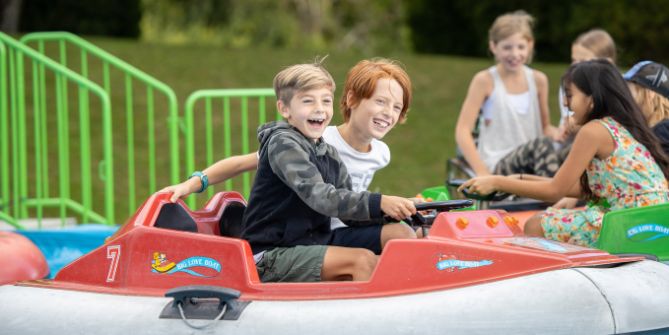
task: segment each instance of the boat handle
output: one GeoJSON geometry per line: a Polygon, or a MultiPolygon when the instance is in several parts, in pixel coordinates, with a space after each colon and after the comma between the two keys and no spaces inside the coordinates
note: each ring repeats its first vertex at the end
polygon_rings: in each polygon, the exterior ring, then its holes
{"type": "Polygon", "coordinates": [[[178,308],[181,317],[186,325],[194,329],[202,329],[210,327],[218,321],[222,319],[227,309],[227,305],[240,297],[240,292],[232,289],[214,286],[193,285],[179,287],[168,290],[165,294],[166,297],[170,297],[174,299],[173,304],[174,307],[178,308]],[[221,311],[212,321],[202,325],[196,325],[190,322],[186,317],[183,310],[183,305],[192,298],[215,298],[219,300],[219,307],[221,311]]]}
{"type": "Polygon", "coordinates": [[[228,301],[238,299],[241,295],[239,291],[228,288],[215,286],[195,285],[185,286],[175,288],[168,290],[165,294],[166,297],[175,298],[173,303],[175,308],[179,302],[183,303],[190,298],[215,298],[219,300],[219,308],[227,303],[228,301]]]}

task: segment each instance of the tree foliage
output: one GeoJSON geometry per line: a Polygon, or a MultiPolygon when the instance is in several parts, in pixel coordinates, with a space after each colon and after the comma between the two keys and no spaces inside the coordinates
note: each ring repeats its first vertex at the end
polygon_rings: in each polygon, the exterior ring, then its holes
{"type": "Polygon", "coordinates": [[[20,31],[53,30],[67,30],[75,33],[132,37],[140,36],[144,40],[177,44],[214,44],[234,48],[258,46],[323,50],[342,49],[370,55],[379,55],[412,50],[419,52],[483,57],[489,54],[487,47],[487,32],[495,17],[514,10],[523,9],[535,17],[535,60],[564,62],[569,60],[570,44],[580,33],[595,27],[609,31],[619,46],[621,65],[627,65],[640,59],[652,59],[664,62],[669,62],[669,28],[669,0],[564,0],[558,1],[496,0],[209,0],[0,0],[3,10],[10,3],[21,3],[20,31]]]}
{"type": "Polygon", "coordinates": [[[564,62],[569,60],[570,45],[579,34],[593,28],[602,28],[610,33],[618,45],[622,64],[629,64],[640,59],[653,59],[665,62],[669,60],[669,47],[665,41],[669,40],[669,12],[669,0],[572,0],[550,1],[514,0],[498,1],[479,1],[453,0],[449,1],[429,0],[408,0],[408,22],[412,29],[413,43],[417,52],[487,56],[487,33],[490,26],[498,15],[519,9],[523,9],[535,17],[536,59],[543,61],[557,61],[564,62]]]}
{"type": "Polygon", "coordinates": [[[195,1],[174,0],[143,0],[142,39],[175,43],[212,43],[237,48],[241,48],[252,45],[262,45],[274,47],[303,47],[320,49],[333,47],[338,48],[353,48],[365,52],[400,50],[409,50],[409,37],[404,14],[404,3],[400,0],[377,0],[373,1],[343,0],[204,0],[195,1]]]}
{"type": "Polygon", "coordinates": [[[139,0],[90,0],[86,1],[72,0],[28,0],[22,2],[20,25],[20,30],[25,32],[36,31],[49,31],[62,30],[80,34],[116,36],[121,37],[139,37],[139,21],[141,14],[139,0]]]}

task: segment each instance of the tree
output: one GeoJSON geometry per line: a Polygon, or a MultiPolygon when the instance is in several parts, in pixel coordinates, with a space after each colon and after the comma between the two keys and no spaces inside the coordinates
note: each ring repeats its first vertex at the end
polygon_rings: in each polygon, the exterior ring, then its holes
{"type": "Polygon", "coordinates": [[[19,22],[22,0],[0,0],[0,8],[2,11],[0,18],[0,31],[8,33],[18,33],[19,29],[19,22]]]}

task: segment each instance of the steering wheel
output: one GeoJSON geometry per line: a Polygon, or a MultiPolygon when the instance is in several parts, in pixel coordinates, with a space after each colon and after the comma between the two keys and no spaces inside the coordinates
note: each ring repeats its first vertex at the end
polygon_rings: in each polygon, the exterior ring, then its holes
{"type": "MultiPolygon", "coordinates": [[[[500,201],[510,196],[510,193],[498,192],[493,192],[489,194],[485,195],[481,195],[476,193],[469,192],[467,188],[466,188],[461,191],[466,198],[473,199],[483,201],[500,201]]],[[[467,181],[464,179],[451,179],[447,180],[447,185],[454,187],[459,187],[467,181]]]]}
{"type": "MultiPolygon", "coordinates": [[[[473,205],[473,201],[468,199],[463,199],[459,200],[453,200],[434,202],[428,202],[420,203],[415,205],[417,213],[408,218],[404,219],[403,221],[412,226],[421,225],[431,225],[439,212],[449,211],[459,209],[471,207],[473,205]],[[431,213],[425,215],[420,213],[422,211],[428,211],[431,213]]],[[[385,217],[386,222],[397,222],[393,218],[385,217]]]]}

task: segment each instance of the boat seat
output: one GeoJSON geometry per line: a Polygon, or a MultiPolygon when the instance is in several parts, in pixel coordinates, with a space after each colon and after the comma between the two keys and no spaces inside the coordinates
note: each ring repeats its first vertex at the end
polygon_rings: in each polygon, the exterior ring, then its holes
{"type": "Polygon", "coordinates": [[[246,207],[243,203],[239,202],[230,202],[226,206],[222,215],[219,222],[220,234],[225,237],[240,238],[242,231],[242,220],[244,212],[246,207]]]}
{"type": "Polygon", "coordinates": [[[599,236],[596,247],[614,254],[639,254],[652,255],[664,262],[669,261],[669,225],[667,221],[669,210],[669,203],[635,208],[622,209],[608,212],[604,215],[599,236]]]}
{"type": "Polygon", "coordinates": [[[198,232],[197,226],[194,220],[181,205],[174,203],[167,203],[162,206],[159,214],[154,226],[158,228],[170,229],[175,230],[191,232],[198,232]]]}

